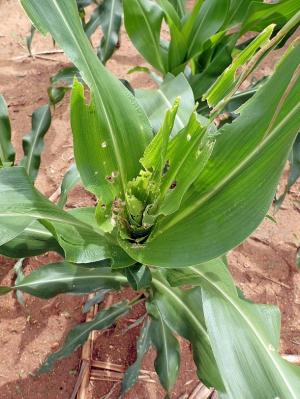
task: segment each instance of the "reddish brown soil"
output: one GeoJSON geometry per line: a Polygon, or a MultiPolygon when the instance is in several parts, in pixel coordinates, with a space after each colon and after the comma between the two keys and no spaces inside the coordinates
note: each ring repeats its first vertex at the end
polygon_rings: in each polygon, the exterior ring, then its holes
{"type": "MultiPolygon", "coordinates": [[[[0,349],[0,399],[37,398],[44,399],[69,398],[77,378],[80,351],[58,363],[51,373],[37,377],[32,375],[48,353],[57,349],[70,329],[85,318],[80,311],[84,298],[68,296],[59,296],[50,301],[46,301],[26,296],[26,305],[23,309],[11,294],[0,298],[0,349]]],[[[284,202],[284,206],[276,215],[277,225],[267,219],[248,240],[229,254],[230,267],[238,284],[249,298],[257,302],[278,304],[282,311],[282,352],[300,354],[300,277],[295,264],[296,249],[300,242],[299,203],[299,184],[297,184],[284,202]]],[[[8,102],[13,131],[13,141],[17,151],[17,160],[22,156],[21,138],[30,130],[30,116],[35,108],[47,102],[47,89],[50,76],[68,62],[62,53],[47,54],[40,57],[28,58],[23,39],[31,26],[16,0],[0,0],[0,91],[8,102]]],[[[73,158],[68,112],[68,99],[55,109],[52,126],[47,135],[40,173],[36,186],[49,197],[57,188],[62,177],[73,158]]],[[[139,333],[139,326],[124,334],[124,329],[144,312],[143,306],[139,306],[133,313],[117,323],[115,327],[102,334],[98,334],[93,355],[94,359],[103,360],[127,366],[135,360],[135,340],[139,333]]],[[[128,79],[134,87],[150,87],[154,85],[145,74],[127,75],[127,71],[134,65],[145,65],[122,31],[121,48],[107,65],[118,77],[128,79]]],[[[180,379],[176,385],[172,398],[177,398],[186,393],[191,392],[197,381],[188,344],[181,339],[182,355],[180,379]]],[[[139,383],[126,397],[130,399],[160,399],[165,396],[158,383],[139,383]]],[[[115,383],[107,382],[92,382],[89,391],[89,399],[100,399],[112,389],[115,383]]],[[[12,266],[14,261],[0,257],[0,284],[11,284],[13,277],[12,266]]],[[[73,192],[68,202],[69,207],[86,205],[91,197],[78,187],[73,192]]],[[[42,257],[32,259],[26,263],[26,274],[39,265],[57,260],[57,255],[48,254],[42,257]]],[[[34,53],[53,49],[51,39],[36,35],[33,44],[34,53]]],[[[143,365],[144,369],[153,370],[152,364],[155,353],[150,350],[143,365]]],[[[114,302],[133,295],[127,291],[114,296],[114,302]]],[[[264,72],[269,72],[274,65],[272,60],[264,65],[264,72]]],[[[109,398],[117,398],[119,385],[117,385],[109,398]]]]}

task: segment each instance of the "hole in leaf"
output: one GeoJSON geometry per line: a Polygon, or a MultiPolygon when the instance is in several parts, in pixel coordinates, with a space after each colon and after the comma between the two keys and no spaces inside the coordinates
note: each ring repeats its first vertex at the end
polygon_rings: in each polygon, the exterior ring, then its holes
{"type": "Polygon", "coordinates": [[[167,173],[170,167],[170,163],[169,160],[167,160],[163,168],[162,173],[164,175],[167,173]]]}

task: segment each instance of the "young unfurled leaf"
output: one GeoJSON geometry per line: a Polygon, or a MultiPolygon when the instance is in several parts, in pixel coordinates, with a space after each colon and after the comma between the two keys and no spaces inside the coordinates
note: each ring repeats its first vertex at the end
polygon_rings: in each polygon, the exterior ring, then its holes
{"type": "Polygon", "coordinates": [[[137,380],[140,373],[141,366],[143,358],[145,354],[148,350],[151,344],[151,340],[150,331],[152,320],[148,317],[145,322],[144,326],[141,330],[140,335],[137,341],[137,357],[135,362],[126,370],[122,383],[121,389],[121,393],[125,393],[133,387],[137,380]]]}
{"type": "Polygon", "coordinates": [[[114,305],[107,309],[101,311],[97,315],[92,321],[76,326],[67,336],[63,346],[59,351],[54,353],[49,356],[43,365],[39,370],[41,373],[49,371],[53,366],[55,362],[66,357],[76,350],[80,346],[87,340],[90,332],[94,330],[100,330],[106,328],[110,326],[120,317],[125,315],[130,309],[128,301],[125,301],[114,305]]]}
{"type": "Polygon", "coordinates": [[[203,96],[203,99],[208,101],[209,106],[216,106],[230,91],[234,86],[237,80],[236,75],[239,68],[243,67],[244,64],[248,62],[258,49],[262,48],[265,44],[269,42],[269,39],[274,29],[275,25],[270,25],[261,33],[243,50],[238,54],[231,64],[219,77],[216,81],[203,96]]]}
{"type": "Polygon", "coordinates": [[[183,201],[178,211],[167,217],[159,220],[144,246],[132,246],[126,249],[138,262],[159,266],[174,267],[181,267],[200,263],[220,256],[241,242],[254,230],[264,217],[273,199],[276,188],[291,147],[299,130],[300,124],[300,71],[299,67],[300,51],[300,43],[294,42],[287,51],[272,76],[240,110],[240,115],[230,124],[225,125],[221,128],[212,154],[204,169],[183,201]],[[168,244],[172,245],[172,251],[167,250],[168,244]]]}
{"type": "Polygon", "coordinates": [[[40,165],[41,159],[41,153],[44,147],[44,137],[49,129],[51,122],[51,115],[50,106],[47,104],[35,110],[32,115],[32,129],[28,135],[23,138],[23,144],[24,156],[19,165],[24,167],[28,175],[33,182],[36,179],[40,165]]]}
{"type": "Polygon", "coordinates": [[[173,106],[166,112],[164,120],[162,125],[160,129],[153,139],[147,147],[141,160],[141,164],[143,165],[145,169],[152,171],[152,179],[155,184],[159,184],[161,180],[163,174],[163,170],[165,166],[168,146],[170,136],[173,129],[176,118],[177,112],[180,105],[180,98],[177,98],[175,101],[173,106]]]}
{"type": "Polygon", "coordinates": [[[212,152],[214,142],[207,136],[207,128],[202,126],[198,121],[195,111],[191,116],[189,122],[185,128],[171,141],[167,151],[166,158],[169,162],[169,166],[168,170],[162,178],[162,182],[160,192],[161,198],[159,208],[159,213],[166,215],[170,214],[176,211],[180,206],[182,199],[189,188],[200,175],[201,171],[205,166],[212,152]]]}
{"type": "Polygon", "coordinates": [[[11,141],[11,127],[8,113],[8,109],[4,98],[0,94],[0,167],[3,166],[13,164],[15,157],[15,152],[12,146],[11,141]]]}

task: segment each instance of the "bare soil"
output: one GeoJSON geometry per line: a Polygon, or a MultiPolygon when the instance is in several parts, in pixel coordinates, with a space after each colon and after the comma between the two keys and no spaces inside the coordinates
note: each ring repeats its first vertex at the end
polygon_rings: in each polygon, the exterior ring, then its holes
{"type": "MultiPolygon", "coordinates": [[[[50,352],[58,349],[70,328],[85,319],[81,309],[85,298],[70,296],[59,296],[49,301],[45,301],[25,295],[26,303],[25,307],[20,306],[12,294],[0,298],[0,345],[1,349],[0,364],[0,399],[47,399],[65,399],[70,397],[77,379],[80,351],[59,362],[49,374],[38,376],[33,375],[37,368],[50,352]]],[[[266,219],[250,238],[229,254],[230,267],[238,285],[252,301],[278,305],[282,312],[281,353],[300,354],[300,277],[295,264],[296,249],[300,242],[299,192],[300,184],[297,183],[287,197],[282,208],[275,216],[277,223],[266,219]]],[[[50,52],[31,58],[27,56],[24,39],[30,29],[30,25],[17,0],[0,0],[0,91],[5,97],[8,104],[13,130],[13,142],[17,151],[17,160],[22,156],[22,138],[30,129],[30,117],[35,108],[46,103],[49,77],[68,64],[66,57],[55,49],[50,38],[43,38],[37,33],[33,43],[33,53],[50,52]]],[[[72,145],[68,113],[68,98],[54,110],[52,127],[47,135],[40,173],[36,185],[48,198],[57,189],[62,177],[73,159],[72,145]]],[[[125,329],[145,312],[142,305],[108,331],[97,335],[93,358],[127,366],[135,360],[135,342],[139,332],[139,326],[125,333],[125,329]]],[[[126,75],[129,68],[138,65],[146,65],[128,40],[126,33],[122,31],[121,46],[108,63],[108,68],[120,78],[128,79],[133,87],[153,87],[152,81],[144,74],[126,75]]],[[[181,375],[172,395],[174,399],[192,391],[197,380],[189,346],[184,340],[180,340],[182,350],[181,375]]],[[[158,383],[139,382],[126,398],[162,399],[165,395],[158,383]]],[[[118,398],[119,383],[105,382],[91,382],[89,392],[89,399],[100,399],[113,389],[110,398],[118,398]]],[[[13,260],[0,257],[0,283],[10,285],[14,278],[12,270],[13,260]]],[[[68,202],[67,207],[78,207],[89,203],[90,197],[82,188],[75,188],[68,202]]],[[[57,256],[51,253],[26,261],[25,273],[29,272],[40,265],[58,260],[57,256]]],[[[144,360],[143,368],[154,371],[152,365],[155,354],[151,349],[144,360]]],[[[265,63],[263,72],[271,72],[277,55],[265,63]]],[[[114,302],[133,295],[127,290],[114,296],[114,302]]]]}

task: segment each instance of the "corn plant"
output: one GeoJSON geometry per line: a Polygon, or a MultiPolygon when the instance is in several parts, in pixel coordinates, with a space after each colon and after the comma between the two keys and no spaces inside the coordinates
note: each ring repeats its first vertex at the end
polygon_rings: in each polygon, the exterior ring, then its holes
{"type": "MultiPolygon", "coordinates": [[[[249,0],[238,1],[234,0],[197,0],[191,10],[187,9],[185,0],[124,0],[124,21],[127,33],[135,47],[142,55],[158,72],[164,76],[169,73],[176,75],[184,71],[193,89],[196,98],[199,99],[245,46],[252,42],[259,33],[272,23],[276,24],[276,29],[282,27],[299,9],[299,0],[281,0],[269,4],[261,0],[257,1],[249,0]],[[169,38],[164,37],[161,33],[164,21],[169,31],[169,38]],[[244,35],[251,32],[251,37],[244,40],[244,35]]],[[[250,97],[251,93],[244,93],[245,100],[250,97]]]]}
{"type": "MultiPolygon", "coordinates": [[[[184,0],[159,0],[155,1],[147,0],[124,0],[124,10],[125,26],[129,36],[136,48],[149,63],[164,77],[170,73],[174,75],[184,72],[193,90],[195,96],[200,103],[197,111],[206,116],[209,110],[205,94],[211,85],[229,68],[231,63],[243,59],[247,51],[250,57],[257,50],[251,44],[259,39],[259,34],[271,23],[276,24],[275,32],[299,10],[299,0],[284,0],[268,3],[261,1],[237,1],[224,0],[196,1],[190,12],[187,8],[184,0]],[[170,35],[169,41],[163,38],[161,34],[163,21],[167,25],[170,35]],[[241,42],[241,37],[251,31],[252,37],[241,42]]],[[[260,85],[266,82],[266,77],[259,81],[249,85],[246,90],[241,90],[233,96],[225,109],[227,113],[223,121],[230,122],[235,116],[234,111],[252,96],[260,85]]],[[[299,137],[289,156],[291,166],[287,184],[283,193],[274,202],[276,210],[280,207],[288,191],[299,177],[299,137]]],[[[130,72],[142,71],[154,74],[144,67],[135,67],[130,72]]],[[[144,92],[140,91],[138,95],[143,102],[144,92]]],[[[287,35],[284,40],[276,42],[280,46],[285,43],[287,35]]],[[[289,32],[294,32],[296,27],[289,32]]]]}
{"type": "MultiPolygon", "coordinates": [[[[236,82],[225,80],[212,88],[208,95],[215,110],[210,119],[199,118],[194,108],[181,129],[173,130],[182,101],[179,96],[165,113],[162,124],[155,136],[145,112],[131,93],[104,67],[95,54],[83,30],[75,0],[21,0],[22,4],[35,27],[45,34],[49,32],[78,69],[91,94],[87,101],[85,87],[78,80],[74,80],[71,99],[71,120],[76,164],[84,187],[97,197],[97,206],[66,211],[52,203],[35,189],[23,166],[9,166],[12,150],[8,134],[2,136],[5,150],[0,171],[0,251],[10,246],[10,256],[21,257],[51,249],[63,254],[62,262],[43,266],[17,281],[13,287],[0,287],[1,295],[16,289],[46,299],[61,293],[83,294],[97,290],[117,290],[129,285],[137,292],[133,301],[126,300],[100,312],[92,321],[75,327],[68,335],[62,348],[49,356],[41,370],[49,370],[56,361],[71,353],[86,340],[90,331],[108,327],[139,303],[144,301],[148,314],[138,339],[136,361],[126,372],[122,387],[123,393],[130,389],[137,379],[143,356],[152,345],[157,349],[155,368],[168,397],[177,378],[180,361],[178,335],[190,341],[198,376],[207,386],[216,388],[220,398],[247,399],[298,398],[300,390],[300,369],[282,359],[279,354],[280,313],[276,307],[256,304],[246,301],[236,287],[222,256],[245,239],[258,225],[266,215],[284,166],[300,125],[300,40],[292,43],[278,64],[273,75],[241,109],[237,118],[217,131],[213,120],[225,105],[236,82]]],[[[299,13],[292,18],[293,25],[299,23],[299,13]]],[[[65,180],[64,195],[69,190],[65,180]]]]}

